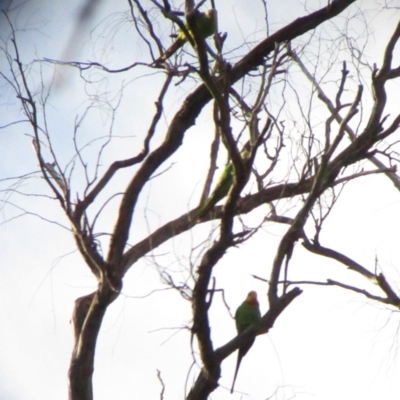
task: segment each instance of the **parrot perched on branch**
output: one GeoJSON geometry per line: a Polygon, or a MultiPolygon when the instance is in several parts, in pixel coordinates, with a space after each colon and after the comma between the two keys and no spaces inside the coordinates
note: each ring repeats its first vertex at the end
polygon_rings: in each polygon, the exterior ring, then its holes
{"type": "MultiPolygon", "coordinates": [[[[234,179],[234,167],[231,161],[226,166],[220,177],[217,182],[215,187],[211,194],[204,203],[201,208],[199,214],[203,215],[207,212],[216,204],[225,197],[226,197],[233,183],[234,179]]],[[[246,161],[249,157],[251,153],[249,151],[246,145],[240,154],[243,160],[246,161]]]]}
{"type": "MultiPolygon", "coordinates": [[[[250,326],[258,323],[261,317],[258,300],[257,299],[257,293],[254,291],[250,291],[246,299],[237,309],[235,314],[236,326],[238,334],[246,330],[250,326]]],[[[251,338],[238,348],[238,355],[236,367],[231,389],[231,393],[233,393],[235,383],[237,375],[242,359],[247,353],[253,344],[256,338],[251,338]]]]}
{"type": "Polygon", "coordinates": [[[203,212],[210,209],[227,195],[233,183],[234,177],[234,167],[232,163],[228,163],[225,168],[217,182],[217,183],[213,191],[206,201],[202,207],[203,212]]]}
{"type": "MultiPolygon", "coordinates": [[[[212,35],[216,32],[217,28],[217,12],[215,9],[211,9],[204,12],[198,13],[195,20],[196,25],[199,33],[204,39],[212,35]]],[[[163,62],[173,55],[176,51],[180,49],[188,40],[184,31],[180,31],[174,42],[164,53],[161,57],[154,61],[154,64],[159,64],[163,62]]],[[[190,35],[191,33],[186,23],[185,25],[190,35]]]]}

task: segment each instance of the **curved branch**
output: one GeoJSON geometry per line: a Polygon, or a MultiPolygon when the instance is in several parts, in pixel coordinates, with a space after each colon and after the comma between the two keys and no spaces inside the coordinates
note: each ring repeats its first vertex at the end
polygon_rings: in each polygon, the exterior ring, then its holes
{"type": "Polygon", "coordinates": [[[347,266],[351,270],[360,274],[374,283],[378,283],[375,275],[365,268],[350,258],[339,252],[329,248],[324,247],[316,243],[313,243],[305,239],[302,244],[306,249],[315,254],[321,255],[326,257],[331,258],[347,266]]]}
{"type": "MultiPolygon", "coordinates": [[[[181,146],[185,132],[192,126],[203,108],[211,99],[211,95],[206,85],[202,84],[187,97],[182,107],[177,113],[171,123],[163,143],[149,155],[129,185],[120,206],[118,219],[113,234],[107,261],[114,265],[118,265],[122,258],[129,234],[134,209],[142,189],[156,169],[181,146]]],[[[357,0],[336,0],[332,4],[306,16],[298,19],[283,28],[263,41],[238,62],[232,69],[229,75],[230,83],[234,84],[253,69],[263,64],[266,56],[275,49],[277,44],[289,41],[317,27],[324,22],[339,14],[357,0]]]]}
{"type": "Polygon", "coordinates": [[[172,76],[168,74],[160,93],[157,101],[156,102],[156,112],[144,141],[142,151],[137,156],[124,160],[116,161],[110,165],[107,171],[92,190],[88,194],[85,198],[77,203],[74,214],[74,219],[79,220],[83,213],[87,208],[95,199],[99,193],[103,190],[116,172],[120,169],[132,166],[140,162],[148,155],[150,142],[155,132],[156,127],[161,117],[163,109],[163,101],[169,86],[172,80],[172,76]]]}
{"type": "Polygon", "coordinates": [[[377,275],[371,272],[347,256],[334,250],[324,247],[317,243],[312,243],[307,240],[303,242],[303,246],[309,251],[335,260],[347,266],[351,270],[363,276],[375,284],[386,294],[386,299],[379,296],[375,296],[364,290],[360,289],[328,279],[327,283],[331,282],[338,286],[358,292],[374,300],[384,303],[393,305],[398,308],[400,308],[400,298],[388,283],[384,275],[381,273],[377,275]]]}
{"type": "Polygon", "coordinates": [[[189,400],[206,400],[212,391],[214,391],[218,385],[219,373],[220,366],[223,360],[225,359],[252,337],[267,333],[273,326],[276,320],[295,298],[299,296],[302,292],[301,288],[296,287],[275,301],[274,303],[261,319],[259,324],[251,326],[226,344],[215,350],[213,358],[219,368],[215,368],[215,371],[212,375],[207,369],[203,368],[200,373],[187,398],[189,400]]]}

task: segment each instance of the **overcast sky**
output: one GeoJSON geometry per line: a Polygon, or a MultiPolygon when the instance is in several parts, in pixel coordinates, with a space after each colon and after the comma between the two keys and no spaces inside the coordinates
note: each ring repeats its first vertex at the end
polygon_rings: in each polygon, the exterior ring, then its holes
{"type": "MultiPolygon", "coordinates": [[[[270,333],[257,338],[256,343],[244,360],[236,384],[237,394],[229,394],[236,354],[224,361],[221,387],[212,395],[214,399],[249,399],[352,400],[398,400],[400,389],[398,351],[399,318],[397,314],[358,295],[334,288],[307,286],[303,294],[283,313],[270,333]]],[[[94,291],[96,283],[77,252],[66,220],[56,203],[36,196],[25,197],[1,193],[3,202],[0,219],[0,398],[8,400],[56,400],[67,399],[67,372],[73,343],[71,317],[74,299],[94,291]],[[41,220],[32,213],[43,215],[48,220],[41,220]]],[[[127,275],[122,294],[109,308],[99,337],[94,376],[95,400],[157,399],[162,388],[157,376],[158,369],[166,386],[165,399],[183,398],[184,386],[189,389],[199,370],[192,362],[189,332],[183,328],[190,325],[191,315],[190,304],[177,293],[160,291],[147,296],[152,290],[164,288],[156,264],[183,272],[195,255],[190,253],[191,246],[202,234],[195,232],[177,238],[137,264],[127,275]]],[[[81,1],[32,0],[24,3],[2,1],[16,27],[22,61],[27,64],[35,59],[94,60],[109,63],[110,67],[119,68],[140,60],[149,62],[145,49],[135,35],[126,1],[103,2],[83,14],[81,1]],[[76,24],[83,15],[89,15],[84,24],[76,24]]],[[[327,223],[325,241],[372,270],[377,255],[381,267],[398,283],[400,278],[396,270],[399,258],[399,196],[388,180],[372,175],[347,186],[327,223]]],[[[133,243],[155,228],[196,203],[205,174],[201,167],[194,171],[186,167],[201,163],[201,155],[207,154],[212,134],[210,111],[205,110],[185,140],[186,154],[181,153],[170,161],[181,165],[173,182],[150,183],[141,202],[139,227],[132,235],[133,243]],[[167,198],[170,191],[184,193],[179,199],[167,198]]],[[[112,108],[118,101],[119,90],[124,85],[124,101],[116,115],[114,130],[122,137],[105,153],[104,162],[125,157],[141,140],[136,141],[137,133],[146,128],[154,111],[155,91],[161,81],[161,75],[153,76],[154,87],[149,87],[149,80],[135,80],[136,74],[127,74],[101,87],[115,94],[112,102],[101,107],[94,101],[90,116],[81,124],[82,143],[100,132],[105,135],[109,131],[112,108]]],[[[231,249],[215,269],[217,284],[221,283],[232,315],[249,290],[258,290],[262,312],[267,309],[266,285],[251,275],[268,278],[268,269],[285,228],[271,225],[241,248],[231,249]]],[[[59,67],[53,76],[53,65],[42,65],[45,85],[53,83],[48,112],[49,129],[54,135],[54,145],[62,162],[71,158],[74,121],[97,95],[82,84],[76,71],[59,67]]],[[[1,81],[0,108],[0,135],[0,179],[39,171],[27,124],[7,125],[23,117],[11,88],[1,81]]],[[[264,28],[260,0],[217,0],[217,6],[227,11],[219,16],[219,31],[229,31],[227,46],[233,49],[235,41],[245,38],[250,43],[261,35],[264,28]]],[[[311,279],[342,278],[361,282],[342,266],[310,254],[296,245],[292,279],[311,279]]],[[[270,0],[268,4],[272,30],[306,13],[303,2],[310,11],[318,2],[270,0]]],[[[213,340],[216,348],[235,336],[235,325],[220,296],[216,295],[211,314],[213,340]]],[[[377,27],[367,50],[369,56],[380,63],[383,47],[399,18],[392,10],[372,20],[377,27]]],[[[38,179],[24,179],[12,188],[28,193],[46,193],[46,186],[38,179]]],[[[172,115],[193,83],[176,89],[165,109],[172,115]]],[[[110,210],[99,222],[100,228],[111,230],[116,204],[110,204],[110,210]]],[[[2,47],[10,46],[8,29],[3,15],[0,20],[2,47]]],[[[120,190],[127,176],[121,174],[112,190],[120,190]]],[[[32,65],[32,80],[40,73],[40,63],[32,65]]],[[[7,63],[1,54],[0,69],[8,73],[7,63]]]]}

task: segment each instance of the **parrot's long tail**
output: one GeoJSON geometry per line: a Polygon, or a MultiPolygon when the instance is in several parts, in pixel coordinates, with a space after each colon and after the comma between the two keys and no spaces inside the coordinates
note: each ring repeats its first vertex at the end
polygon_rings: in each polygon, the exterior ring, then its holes
{"type": "Polygon", "coordinates": [[[234,390],[235,383],[237,376],[240,365],[243,357],[241,353],[240,355],[240,351],[239,349],[238,356],[236,366],[236,367],[233,380],[231,389],[230,393],[232,394],[234,390]]]}
{"type": "Polygon", "coordinates": [[[233,393],[235,383],[240,365],[243,358],[247,353],[252,346],[255,340],[255,338],[251,338],[240,347],[238,351],[238,355],[235,373],[234,376],[231,389],[231,393],[233,393]]]}

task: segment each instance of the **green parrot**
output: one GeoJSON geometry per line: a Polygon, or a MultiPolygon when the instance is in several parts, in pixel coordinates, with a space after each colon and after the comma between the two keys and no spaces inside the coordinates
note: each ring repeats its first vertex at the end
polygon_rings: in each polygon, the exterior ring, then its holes
{"type": "MultiPolygon", "coordinates": [[[[204,39],[212,35],[216,32],[217,28],[217,11],[214,9],[210,9],[205,12],[199,13],[196,18],[196,22],[198,31],[204,39]]],[[[176,38],[174,42],[164,53],[164,54],[155,61],[154,60],[154,64],[159,64],[165,61],[170,57],[186,43],[187,39],[185,32],[181,31],[176,38]]],[[[187,27],[187,23],[185,26],[187,27]]]]}
{"type": "MultiPolygon", "coordinates": [[[[216,204],[226,196],[229,192],[234,180],[234,167],[232,163],[228,163],[225,168],[220,177],[213,191],[204,203],[200,210],[199,214],[203,215],[207,212],[216,204]]],[[[246,145],[241,152],[242,159],[245,160],[250,156],[250,152],[248,150],[246,145]]]]}
{"type": "Polygon", "coordinates": [[[234,177],[234,167],[232,163],[228,163],[225,168],[217,182],[216,186],[211,194],[205,202],[201,209],[201,212],[205,212],[212,208],[213,206],[225,197],[228,193],[233,183],[234,177]]]}
{"type": "MultiPolygon", "coordinates": [[[[246,299],[237,309],[235,314],[236,326],[238,334],[244,331],[250,326],[258,323],[261,317],[258,300],[257,299],[257,293],[254,291],[250,291],[246,299]]],[[[240,347],[239,347],[236,367],[231,389],[231,393],[233,393],[234,387],[238,372],[242,359],[247,353],[253,344],[256,338],[251,338],[240,347]]]]}

